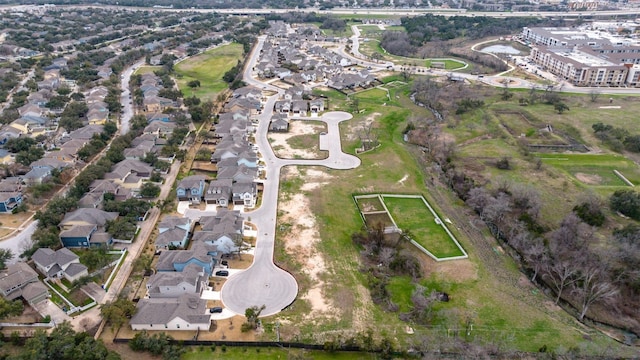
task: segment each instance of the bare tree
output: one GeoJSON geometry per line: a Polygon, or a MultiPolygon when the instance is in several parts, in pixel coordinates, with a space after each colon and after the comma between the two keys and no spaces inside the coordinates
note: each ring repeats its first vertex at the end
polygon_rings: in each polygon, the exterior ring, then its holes
{"type": "Polygon", "coordinates": [[[242,236],[243,235],[237,234],[233,238],[233,243],[236,248],[236,251],[239,259],[241,259],[241,254],[244,247],[244,240],[242,236]]]}
{"type": "Polygon", "coordinates": [[[387,247],[383,247],[380,251],[378,257],[379,260],[382,265],[386,268],[388,267],[395,257],[397,251],[393,248],[387,247]]]}
{"type": "Polygon", "coordinates": [[[593,261],[587,265],[581,270],[582,275],[580,279],[582,285],[575,290],[580,300],[580,311],[579,320],[583,321],[587,311],[592,304],[596,302],[610,300],[618,294],[618,290],[613,284],[608,277],[607,266],[600,262],[593,261]]]}
{"type": "Polygon", "coordinates": [[[580,270],[580,265],[575,261],[570,260],[572,259],[560,260],[555,259],[546,269],[545,278],[550,281],[557,295],[555,302],[557,304],[561,297],[564,290],[579,280],[577,276],[580,270]]]}
{"type": "Polygon", "coordinates": [[[591,102],[596,102],[600,96],[601,95],[601,91],[599,89],[595,89],[590,90],[589,94],[591,102]]]}
{"type": "Polygon", "coordinates": [[[549,258],[547,250],[544,244],[543,239],[539,238],[534,238],[529,246],[525,249],[524,254],[525,259],[534,272],[530,281],[535,282],[537,276],[542,269],[548,264],[549,258]]]}
{"type": "Polygon", "coordinates": [[[375,148],[378,144],[378,134],[377,129],[373,127],[373,122],[369,122],[364,124],[358,133],[358,137],[359,137],[361,141],[362,147],[365,151],[375,148]]]}

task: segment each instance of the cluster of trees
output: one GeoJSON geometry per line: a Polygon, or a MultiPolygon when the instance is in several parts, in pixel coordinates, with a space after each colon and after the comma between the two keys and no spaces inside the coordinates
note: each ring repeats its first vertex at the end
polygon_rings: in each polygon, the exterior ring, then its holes
{"type": "MultiPolygon", "coordinates": [[[[576,316],[582,321],[588,316],[603,321],[613,322],[617,326],[622,326],[635,333],[640,333],[640,325],[623,319],[637,319],[640,306],[640,273],[637,269],[640,264],[640,228],[636,223],[613,231],[607,240],[596,234],[596,227],[607,224],[606,202],[596,195],[588,194],[578,199],[572,211],[563,218],[558,225],[551,226],[540,221],[539,217],[542,201],[536,190],[528,186],[501,181],[495,183],[479,182],[455,166],[455,148],[437,137],[437,125],[427,127],[426,132],[434,135],[419,137],[409,135],[412,139],[428,149],[425,154],[439,165],[434,168],[444,181],[468,206],[474,210],[495,236],[521,264],[534,282],[554,293],[557,303],[561,300],[576,309],[576,316]],[[615,312],[615,316],[602,315],[606,312],[615,312]],[[611,246],[600,246],[604,242],[611,246]]],[[[640,195],[632,190],[616,191],[608,200],[610,208],[632,218],[640,219],[640,195]]],[[[412,130],[412,134],[420,131],[412,130]]]]}
{"type": "Polygon", "coordinates": [[[607,124],[603,124],[601,121],[592,125],[595,136],[614,151],[619,152],[625,150],[636,153],[640,153],[640,135],[631,135],[626,129],[617,127],[607,124]]]}
{"type": "Polygon", "coordinates": [[[180,346],[171,344],[174,340],[171,336],[161,333],[150,335],[145,331],[136,334],[133,339],[130,340],[129,345],[132,350],[140,352],[146,351],[155,356],[162,356],[162,360],[179,360],[186,349],[180,346]]]}
{"type": "Polygon", "coordinates": [[[243,64],[239,59],[237,64],[223,75],[223,80],[229,84],[229,88],[233,90],[240,88],[246,85],[242,80],[242,74],[243,64]]]}
{"type": "MultiPolygon", "coordinates": [[[[143,200],[131,198],[124,201],[116,201],[114,196],[111,194],[104,194],[104,205],[103,207],[105,211],[118,212],[119,216],[117,219],[107,222],[106,227],[107,232],[117,239],[127,240],[133,238],[137,227],[136,224],[141,217],[151,208],[151,204],[148,202],[143,200]]],[[[151,184],[146,182],[143,186],[143,191],[146,184],[151,184]]],[[[154,185],[158,192],[160,189],[154,185]]]]}
{"type": "MultiPolygon", "coordinates": [[[[495,190],[490,190],[486,187],[472,187],[466,195],[466,203],[475,210],[496,237],[511,246],[531,274],[533,281],[540,280],[556,293],[556,303],[562,298],[579,310],[578,319],[583,320],[592,304],[602,302],[613,301],[620,291],[616,274],[627,271],[611,254],[604,253],[595,246],[595,233],[592,227],[573,212],[567,215],[561,222],[558,228],[550,231],[537,222],[541,204],[539,195],[535,190],[520,185],[504,184],[497,186],[495,190]]],[[[576,207],[586,209],[587,213],[598,210],[597,204],[581,204],[576,207]]],[[[640,252],[636,256],[640,262],[640,252]]],[[[594,201],[588,198],[585,202],[594,201]]]]}
{"type": "Polygon", "coordinates": [[[478,39],[491,36],[506,35],[519,31],[524,27],[541,26],[548,23],[550,21],[532,17],[518,17],[498,18],[482,16],[477,17],[457,16],[448,17],[429,14],[417,17],[403,17],[400,22],[410,37],[411,44],[415,46],[419,46],[434,39],[448,40],[461,37],[473,39],[478,39]]]}
{"type": "Polygon", "coordinates": [[[331,17],[326,17],[322,22],[321,26],[320,24],[320,29],[326,29],[331,30],[335,32],[341,32],[345,31],[346,27],[346,23],[345,20],[337,18],[331,17]]]}
{"type": "Polygon", "coordinates": [[[38,329],[32,337],[26,340],[23,348],[17,353],[7,356],[6,359],[11,360],[53,359],[66,360],[119,360],[120,356],[115,352],[107,349],[103,342],[99,340],[95,340],[91,335],[85,332],[76,333],[68,322],[61,323],[49,334],[43,330],[38,329]]]}
{"type": "Polygon", "coordinates": [[[28,137],[21,137],[19,138],[13,138],[9,139],[5,145],[5,149],[9,150],[11,152],[16,154],[16,162],[17,162],[23,165],[28,166],[33,162],[38,160],[44,156],[44,150],[40,147],[35,139],[28,137]]]}
{"type": "Polygon", "coordinates": [[[135,314],[136,308],[134,303],[124,297],[120,297],[112,302],[108,302],[100,306],[101,317],[109,324],[112,330],[117,330],[123,325],[135,314]]]}
{"type": "MultiPolygon", "coordinates": [[[[382,306],[388,311],[396,312],[400,308],[392,301],[387,287],[392,276],[410,275],[415,283],[421,276],[421,267],[417,258],[409,251],[402,248],[402,240],[411,236],[409,232],[389,235],[385,234],[384,225],[378,223],[361,232],[352,234],[352,241],[362,248],[361,255],[362,263],[361,272],[367,274],[367,280],[373,302],[382,306]]],[[[427,315],[431,310],[425,308],[425,288],[412,298],[414,307],[409,313],[399,315],[401,319],[415,321],[422,324],[428,324],[432,319],[427,315]]]]}
{"type": "Polygon", "coordinates": [[[89,110],[87,104],[83,101],[71,101],[65,108],[61,115],[59,122],[59,126],[64,128],[68,132],[78,129],[84,126],[84,121],[86,120],[86,116],[89,110]]]}
{"type": "MultiPolygon", "coordinates": [[[[117,130],[117,125],[113,122],[109,121],[104,124],[103,130],[101,134],[95,134],[91,140],[78,150],[78,157],[86,162],[90,158],[101,151],[105,147],[107,143],[115,133],[117,130]]],[[[116,151],[110,153],[114,159],[120,156],[116,151]]]]}

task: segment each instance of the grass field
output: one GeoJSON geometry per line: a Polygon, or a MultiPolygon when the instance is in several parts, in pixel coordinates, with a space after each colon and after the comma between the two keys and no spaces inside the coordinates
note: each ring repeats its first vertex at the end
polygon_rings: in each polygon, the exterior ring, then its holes
{"type": "Polygon", "coordinates": [[[588,175],[582,179],[588,179],[590,174],[592,179],[587,181],[576,179],[589,186],[627,186],[618,176],[614,174],[614,170],[618,170],[622,174],[635,185],[640,184],[640,168],[632,161],[621,155],[607,154],[542,154],[538,157],[546,164],[552,165],[565,171],[570,175],[574,177],[578,174],[588,175]]]}
{"type": "Polygon", "coordinates": [[[189,96],[194,95],[202,99],[215,99],[218,93],[226,89],[228,85],[222,80],[223,74],[237,64],[238,60],[242,60],[242,55],[243,49],[241,44],[233,43],[215,48],[204,53],[190,58],[176,65],[175,69],[178,76],[177,82],[180,89],[185,96],[189,96]],[[188,81],[197,80],[201,81],[201,86],[194,91],[187,85],[188,81]]]}
{"type": "MultiPolygon", "coordinates": [[[[297,339],[315,341],[347,336],[371,328],[382,336],[391,334],[398,344],[406,345],[424,335],[434,339],[452,329],[463,329],[467,321],[473,321],[474,330],[467,339],[483,342],[500,343],[503,347],[535,352],[544,345],[557,352],[572,347],[603,349],[610,346],[619,351],[623,348],[595,331],[586,330],[590,340],[585,340],[582,326],[575,326],[575,320],[561,309],[548,304],[548,298],[530,285],[519,285],[523,276],[512,259],[496,250],[498,246],[486,229],[474,230],[479,233],[473,241],[461,234],[459,228],[468,222],[463,205],[444,187],[430,187],[425,196],[439,214],[447,214],[454,223],[449,227],[470,257],[438,266],[431,272],[426,272],[420,284],[439,291],[445,291],[452,297],[450,302],[436,304],[434,323],[428,327],[413,326],[417,334],[405,336],[404,329],[408,325],[398,319],[398,313],[389,313],[372,303],[366,284],[366,275],[360,272],[359,248],[352,243],[351,234],[362,229],[362,220],[357,207],[345,205],[353,193],[381,193],[399,189],[405,193],[425,193],[425,177],[401,137],[409,116],[430,116],[427,110],[416,106],[406,97],[411,84],[393,90],[392,101],[385,106],[374,96],[361,98],[360,107],[366,111],[340,126],[343,142],[343,150],[353,154],[360,144],[355,134],[364,122],[373,120],[382,146],[359,156],[362,163],[357,169],[341,171],[313,168],[330,178],[323,180],[323,185],[309,190],[299,178],[289,176],[281,185],[281,200],[300,193],[306,197],[317,224],[320,241],[313,249],[324,259],[322,295],[333,306],[329,314],[317,314],[305,297],[310,285],[308,278],[299,275],[300,294],[293,306],[275,317],[264,319],[263,323],[272,325],[277,319],[281,324],[281,333],[297,339]],[[450,266],[439,271],[439,266],[450,266]]],[[[400,306],[400,311],[408,310],[415,285],[408,277],[390,278],[389,290],[392,300],[400,306]]],[[[297,273],[303,274],[309,271],[296,260],[296,253],[283,250],[282,231],[277,232],[275,257],[276,263],[287,264],[297,273]]],[[[467,123],[465,119],[450,130],[467,134],[468,138],[484,134],[486,125],[481,117],[467,123]]],[[[331,108],[347,108],[344,95],[331,91],[316,91],[330,98],[331,108]]],[[[495,148],[507,148],[510,154],[518,154],[508,139],[490,139],[486,141],[502,141],[495,148]]],[[[536,175],[520,161],[523,171],[520,181],[525,183],[536,175]]],[[[273,331],[267,331],[263,337],[270,340],[276,335],[273,331]]],[[[423,254],[411,246],[403,245],[406,251],[423,254]]],[[[558,199],[543,197],[543,203],[552,203],[558,199]]],[[[556,191],[562,191],[562,182],[553,185],[556,191]]]]}
{"type": "Polygon", "coordinates": [[[463,253],[445,231],[442,225],[436,223],[435,218],[431,212],[426,206],[421,198],[384,197],[383,199],[385,204],[398,227],[404,231],[410,231],[412,238],[439,259],[465,255],[463,253]]]}
{"type": "Polygon", "coordinates": [[[428,59],[410,58],[391,54],[385,51],[380,45],[380,41],[375,39],[369,39],[368,41],[360,43],[360,47],[359,49],[361,53],[370,57],[373,53],[378,53],[382,55],[382,60],[394,62],[396,66],[400,66],[404,65],[413,66],[431,67],[431,63],[434,61],[439,62],[444,62],[446,70],[451,70],[460,69],[465,66],[465,62],[452,59],[428,59]]]}
{"type": "Polygon", "coordinates": [[[146,74],[147,73],[151,73],[157,70],[163,69],[162,68],[162,66],[154,66],[146,65],[138,68],[135,72],[135,74],[142,75],[146,74]]]}

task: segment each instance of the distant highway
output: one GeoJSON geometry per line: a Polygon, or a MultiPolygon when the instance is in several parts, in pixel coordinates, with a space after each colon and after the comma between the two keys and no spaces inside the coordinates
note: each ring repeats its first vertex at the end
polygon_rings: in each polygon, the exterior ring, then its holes
{"type": "MultiPolygon", "coordinates": [[[[609,17],[618,16],[640,15],[640,8],[633,8],[614,10],[592,11],[555,11],[551,12],[537,11],[526,12],[522,11],[512,12],[508,11],[500,12],[470,11],[462,9],[421,8],[409,9],[385,8],[341,8],[325,9],[313,8],[261,9],[248,9],[244,8],[234,9],[182,9],[147,7],[129,7],[113,5],[105,5],[93,4],[91,5],[56,5],[55,8],[85,9],[91,8],[118,9],[124,9],[144,11],[185,12],[214,13],[240,15],[252,15],[279,14],[293,12],[298,12],[343,15],[364,15],[417,16],[428,14],[447,16],[464,16],[510,17],[575,18],[609,17]]],[[[33,5],[10,6],[0,6],[0,11],[16,11],[22,7],[26,8],[33,5]]]]}

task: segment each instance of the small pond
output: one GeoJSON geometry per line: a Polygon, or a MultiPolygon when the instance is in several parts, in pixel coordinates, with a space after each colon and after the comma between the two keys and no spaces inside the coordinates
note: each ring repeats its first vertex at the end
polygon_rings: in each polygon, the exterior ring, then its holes
{"type": "Polygon", "coordinates": [[[491,45],[491,46],[484,48],[481,50],[482,52],[500,54],[519,55],[521,52],[513,47],[508,45],[491,45]]]}

